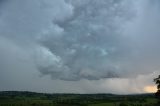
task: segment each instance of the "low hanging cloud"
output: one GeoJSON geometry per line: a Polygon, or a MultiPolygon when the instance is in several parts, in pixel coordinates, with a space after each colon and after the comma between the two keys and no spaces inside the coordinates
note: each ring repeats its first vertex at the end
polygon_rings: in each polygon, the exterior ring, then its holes
{"type": "Polygon", "coordinates": [[[108,78],[123,78],[136,76],[140,74],[147,74],[159,70],[159,56],[160,51],[159,42],[159,25],[160,20],[159,9],[160,2],[157,0],[141,0],[137,1],[131,0],[100,0],[102,1],[94,0],[29,0],[16,0],[12,1],[1,1],[0,10],[0,50],[4,52],[0,52],[0,65],[2,72],[8,70],[22,70],[23,68],[34,71],[38,71],[43,75],[50,75],[52,79],[56,79],[73,81],[82,80],[80,79],[96,80],[108,78]],[[25,64],[20,66],[20,62],[25,64]]]}

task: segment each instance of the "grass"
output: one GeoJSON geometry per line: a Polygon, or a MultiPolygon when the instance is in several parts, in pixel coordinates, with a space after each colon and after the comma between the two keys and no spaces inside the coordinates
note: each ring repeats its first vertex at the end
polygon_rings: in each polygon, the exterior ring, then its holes
{"type": "Polygon", "coordinates": [[[88,106],[115,106],[115,103],[100,103],[98,104],[91,104],[88,106]]]}

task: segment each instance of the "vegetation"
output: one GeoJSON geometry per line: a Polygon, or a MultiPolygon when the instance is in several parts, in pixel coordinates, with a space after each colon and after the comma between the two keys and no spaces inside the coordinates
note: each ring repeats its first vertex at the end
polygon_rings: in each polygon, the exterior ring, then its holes
{"type": "Polygon", "coordinates": [[[158,77],[154,79],[154,81],[157,86],[157,93],[156,91],[155,95],[158,100],[159,105],[160,103],[160,74],[158,77]]]}
{"type": "Polygon", "coordinates": [[[134,95],[122,95],[104,94],[46,94],[42,93],[26,92],[8,91],[3,91],[5,92],[0,92],[0,106],[155,106],[154,104],[158,101],[156,100],[158,99],[154,98],[154,94],[150,94],[134,95]]]}

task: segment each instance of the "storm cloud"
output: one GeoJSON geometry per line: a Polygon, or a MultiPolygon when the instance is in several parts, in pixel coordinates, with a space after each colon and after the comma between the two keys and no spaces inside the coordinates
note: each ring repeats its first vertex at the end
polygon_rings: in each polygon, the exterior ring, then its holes
{"type": "MultiPolygon", "coordinates": [[[[99,0],[35,0],[13,0],[15,1],[7,0],[1,0],[0,3],[0,79],[1,79],[0,83],[4,86],[12,86],[11,84],[3,85],[2,82],[13,81],[10,79],[14,79],[18,86],[19,79],[16,80],[15,76],[25,76],[25,74],[29,76],[36,75],[44,77],[49,75],[53,81],[57,80],[72,81],[76,81],[81,83],[83,80],[99,82],[109,79],[107,82],[111,79],[128,79],[144,75],[148,75],[159,72],[160,54],[159,38],[160,30],[160,16],[159,12],[160,8],[160,4],[159,0],[99,0]]],[[[25,80],[29,79],[26,76],[25,80]]]]}

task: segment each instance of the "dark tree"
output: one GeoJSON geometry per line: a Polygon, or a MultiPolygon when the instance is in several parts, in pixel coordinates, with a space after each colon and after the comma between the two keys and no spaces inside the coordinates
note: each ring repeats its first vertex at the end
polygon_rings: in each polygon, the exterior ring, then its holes
{"type": "Polygon", "coordinates": [[[155,94],[156,98],[158,98],[160,103],[160,75],[158,77],[154,79],[154,81],[157,86],[157,92],[155,94]]]}

